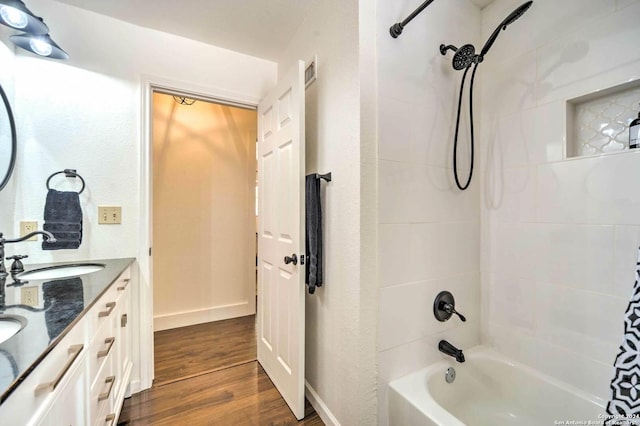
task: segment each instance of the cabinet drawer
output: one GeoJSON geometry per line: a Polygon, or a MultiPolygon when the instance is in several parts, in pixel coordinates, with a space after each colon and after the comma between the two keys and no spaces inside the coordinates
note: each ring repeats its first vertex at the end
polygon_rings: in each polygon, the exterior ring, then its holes
{"type": "Polygon", "coordinates": [[[113,366],[113,362],[115,358],[113,354],[109,354],[106,359],[102,368],[99,372],[97,377],[91,388],[89,406],[90,418],[95,418],[99,414],[107,411],[112,410],[114,398],[115,398],[117,378],[113,366]]]}
{"type": "Polygon", "coordinates": [[[63,389],[77,370],[85,368],[85,355],[87,351],[86,342],[86,322],[81,320],[56,346],[25,379],[21,384],[0,407],[0,418],[9,419],[17,425],[28,425],[35,419],[41,418],[42,414],[48,409],[52,402],[54,394],[52,392],[57,389],[63,389]]]}
{"type": "MultiPolygon", "coordinates": [[[[108,357],[113,353],[117,353],[119,336],[117,334],[118,330],[113,328],[114,321],[106,321],[100,328],[90,344],[88,356],[89,372],[89,382],[91,386],[96,382],[98,373],[105,363],[108,357]]],[[[114,319],[116,314],[114,310],[114,319]]]]}
{"type": "Polygon", "coordinates": [[[107,291],[91,309],[88,315],[88,319],[90,323],[90,336],[95,336],[100,328],[104,325],[111,322],[116,310],[117,306],[118,291],[117,290],[117,283],[110,287],[107,291]]]}
{"type": "Polygon", "coordinates": [[[89,312],[88,317],[90,336],[95,336],[99,328],[111,318],[116,307],[118,298],[130,287],[130,279],[131,273],[130,268],[127,268],[115,281],[96,303],[89,312]]]}

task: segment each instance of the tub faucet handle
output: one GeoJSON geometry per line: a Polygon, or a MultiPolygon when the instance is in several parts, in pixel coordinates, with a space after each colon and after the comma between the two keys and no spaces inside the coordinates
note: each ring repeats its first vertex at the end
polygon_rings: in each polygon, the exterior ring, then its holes
{"type": "Polygon", "coordinates": [[[455,310],[455,309],[454,305],[450,303],[440,302],[442,305],[442,310],[450,314],[457,314],[461,321],[466,322],[466,317],[459,312],[455,310]]]}
{"type": "Polygon", "coordinates": [[[454,313],[459,317],[461,321],[466,322],[466,317],[455,309],[455,300],[453,296],[450,292],[446,291],[441,291],[436,297],[433,307],[434,315],[437,320],[443,322],[449,320],[454,313]]]}

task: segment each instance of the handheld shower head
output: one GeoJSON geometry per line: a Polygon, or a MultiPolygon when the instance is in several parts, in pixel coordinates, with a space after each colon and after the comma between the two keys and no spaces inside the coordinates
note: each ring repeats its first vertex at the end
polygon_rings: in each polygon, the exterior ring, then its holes
{"type": "Polygon", "coordinates": [[[488,39],[485,44],[481,51],[480,56],[484,56],[490,49],[499,35],[500,31],[505,30],[510,24],[514,22],[522,16],[532,5],[534,1],[527,1],[512,12],[501,22],[488,39]]]}

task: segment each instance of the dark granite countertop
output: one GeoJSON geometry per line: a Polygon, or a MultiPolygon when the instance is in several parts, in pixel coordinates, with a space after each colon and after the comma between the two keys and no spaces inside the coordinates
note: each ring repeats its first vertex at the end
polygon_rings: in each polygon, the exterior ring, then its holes
{"type": "Polygon", "coordinates": [[[7,277],[5,289],[5,303],[0,305],[0,314],[22,316],[28,321],[26,326],[18,333],[0,345],[0,405],[9,396],[84,315],[115,281],[118,277],[135,259],[131,258],[97,260],[30,265],[24,265],[27,271],[44,267],[64,264],[87,263],[105,264],[105,268],[97,272],[76,277],[44,280],[30,280],[24,284],[15,287],[11,276],[7,277]],[[14,305],[21,305],[21,290],[25,287],[38,287],[38,303],[34,308],[14,305]]]}

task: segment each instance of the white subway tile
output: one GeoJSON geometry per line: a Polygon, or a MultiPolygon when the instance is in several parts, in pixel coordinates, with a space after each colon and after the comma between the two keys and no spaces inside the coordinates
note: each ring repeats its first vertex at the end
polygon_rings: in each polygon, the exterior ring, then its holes
{"type": "Polygon", "coordinates": [[[485,198],[487,207],[491,213],[491,220],[496,220],[502,222],[534,222],[536,215],[536,171],[535,167],[524,167],[522,168],[507,169],[491,175],[493,178],[485,183],[485,198]]]}
{"type": "Polygon", "coordinates": [[[545,248],[537,258],[536,278],[543,283],[554,283],[581,289],[599,292],[605,294],[611,294],[614,285],[614,252],[615,228],[611,226],[603,226],[560,224],[539,224],[538,229],[538,245],[545,248]]]}
{"type": "Polygon", "coordinates": [[[585,357],[578,353],[561,347],[541,339],[522,334],[497,324],[491,324],[491,343],[501,352],[548,375],[572,385],[601,399],[600,403],[605,404],[610,392],[609,386],[613,372],[613,361],[609,364],[602,363],[585,357]]]}
{"type": "Polygon", "coordinates": [[[495,231],[492,236],[492,251],[491,272],[499,272],[511,276],[526,278],[535,277],[537,269],[540,265],[546,247],[540,243],[539,229],[539,225],[523,223],[497,223],[495,226],[495,231]]]}
{"type": "MultiPolygon", "coordinates": [[[[560,1],[535,1],[531,8],[521,17],[500,34],[486,57],[485,61],[513,56],[514,52],[524,52],[532,50],[575,30],[580,27],[613,11],[615,7],[615,0],[564,0],[560,1]]],[[[501,21],[524,1],[520,0],[510,0],[508,1],[496,1],[484,9],[482,15],[482,37],[485,41],[501,21]]]]}
{"type": "Polygon", "coordinates": [[[393,99],[380,97],[378,105],[379,109],[378,134],[379,145],[378,154],[379,158],[384,160],[407,161],[411,161],[411,128],[412,124],[411,115],[412,108],[411,104],[393,99]]]}
{"type": "Polygon", "coordinates": [[[552,342],[559,346],[569,350],[582,353],[589,358],[612,365],[618,348],[622,341],[624,329],[624,318],[628,300],[557,285],[539,285],[536,300],[537,319],[536,328],[536,337],[552,342]]]}
{"type": "Polygon", "coordinates": [[[508,326],[526,333],[532,334],[534,329],[536,306],[531,302],[535,300],[536,290],[536,283],[534,280],[521,278],[514,276],[499,274],[491,274],[488,278],[490,279],[489,286],[489,310],[487,318],[490,321],[504,326],[508,326]]]}
{"type": "Polygon", "coordinates": [[[625,152],[625,153],[573,160],[542,165],[538,167],[537,199],[538,203],[538,220],[544,222],[567,223],[626,224],[640,224],[640,199],[636,196],[640,183],[640,169],[637,165],[640,152],[625,152]]]}
{"type": "Polygon", "coordinates": [[[468,322],[443,333],[430,335],[410,343],[379,352],[379,379],[380,383],[386,383],[430,365],[447,357],[438,351],[438,342],[443,339],[466,351],[479,344],[479,324],[475,322],[468,322]]]}
{"type": "Polygon", "coordinates": [[[394,224],[383,224],[379,226],[379,237],[380,245],[379,254],[380,282],[382,287],[404,284],[412,282],[430,280],[471,273],[479,272],[479,224],[474,222],[462,223],[394,224]]]}
{"type": "MultiPolygon", "coordinates": [[[[537,71],[538,87],[537,97],[540,102],[559,98],[560,94],[567,93],[569,86],[576,92],[590,93],[607,87],[599,76],[610,71],[618,70],[627,65],[640,60],[640,51],[637,47],[637,42],[640,38],[640,28],[637,23],[640,12],[640,3],[603,17],[594,25],[584,25],[578,30],[556,39],[538,50],[538,67],[537,71]],[[591,77],[598,77],[592,81],[591,77]]],[[[586,10],[585,7],[575,10],[586,10]]]]}
{"type": "Polygon", "coordinates": [[[485,63],[479,69],[478,73],[486,73],[492,76],[487,78],[482,86],[483,111],[489,112],[500,116],[513,113],[536,106],[536,58],[535,51],[522,53],[522,50],[516,50],[505,60],[499,63],[491,63],[487,56],[485,63]]]}
{"type": "Polygon", "coordinates": [[[619,10],[626,7],[639,2],[640,0],[616,0],[616,6],[617,10],[619,10]]]}
{"type": "Polygon", "coordinates": [[[638,257],[638,250],[640,247],[640,226],[615,226],[615,233],[614,265],[609,294],[627,299],[631,298],[636,277],[636,264],[638,257]]]}
{"type": "Polygon", "coordinates": [[[384,223],[408,223],[478,221],[479,186],[477,176],[467,191],[458,190],[453,182],[452,173],[450,169],[429,166],[422,164],[402,163],[380,160],[379,165],[379,178],[380,204],[379,222],[384,223]]]}

